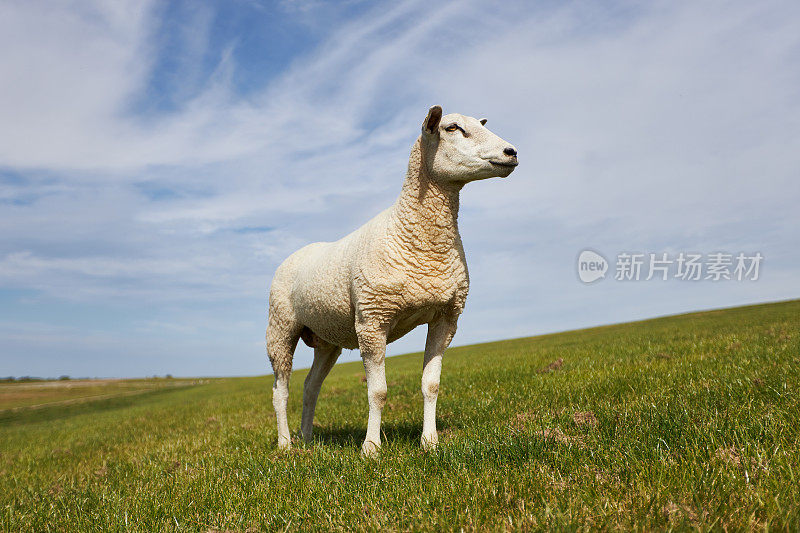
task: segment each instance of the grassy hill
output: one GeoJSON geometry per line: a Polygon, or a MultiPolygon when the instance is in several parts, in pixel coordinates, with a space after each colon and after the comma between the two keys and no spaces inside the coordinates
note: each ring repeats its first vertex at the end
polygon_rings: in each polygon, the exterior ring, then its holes
{"type": "MultiPolygon", "coordinates": [[[[368,412],[360,362],[337,365],[323,387],[317,411],[316,443],[285,453],[278,452],[270,395],[271,377],[219,379],[72,404],[0,411],[0,528],[13,531],[78,530],[396,530],[644,528],[800,529],[800,300],[780,303],[697,313],[640,322],[449,349],[445,356],[438,413],[441,447],[428,455],[419,449],[423,401],[419,389],[421,353],[387,359],[388,404],[384,414],[384,446],[379,460],[364,460],[358,455],[368,412]]],[[[299,425],[304,370],[293,374],[289,421],[295,430],[299,425]]]]}

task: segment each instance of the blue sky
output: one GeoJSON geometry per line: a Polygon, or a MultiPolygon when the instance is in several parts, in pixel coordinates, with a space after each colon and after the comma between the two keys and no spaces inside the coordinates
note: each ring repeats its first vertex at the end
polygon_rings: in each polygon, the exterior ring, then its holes
{"type": "MultiPolygon", "coordinates": [[[[488,127],[518,147],[521,165],[510,178],[470,184],[462,194],[460,225],[470,268],[471,292],[454,344],[465,344],[709,308],[800,297],[800,32],[800,5],[791,1],[661,2],[341,2],[290,1],[136,2],[3,2],[0,11],[0,269],[0,374],[49,376],[236,375],[269,373],[263,340],[268,286],[275,268],[290,253],[309,242],[339,239],[391,204],[399,193],[410,147],[429,106],[489,119],[488,127]],[[602,252],[611,262],[619,252],[762,252],[764,260],[758,282],[669,281],[580,283],[575,258],[586,248],[602,252]]],[[[424,327],[390,346],[390,354],[423,349],[424,327]]],[[[294,366],[309,366],[311,353],[301,346],[294,366]]]]}

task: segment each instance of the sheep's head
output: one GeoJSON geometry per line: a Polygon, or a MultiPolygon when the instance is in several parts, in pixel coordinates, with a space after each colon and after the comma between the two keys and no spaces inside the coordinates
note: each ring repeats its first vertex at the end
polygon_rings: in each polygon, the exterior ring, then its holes
{"type": "Polygon", "coordinates": [[[458,184],[486,178],[508,176],[518,164],[517,152],[514,146],[497,136],[485,127],[486,119],[477,119],[459,114],[449,114],[442,117],[442,108],[438,105],[430,108],[422,127],[421,144],[423,163],[433,178],[440,182],[458,184]]]}

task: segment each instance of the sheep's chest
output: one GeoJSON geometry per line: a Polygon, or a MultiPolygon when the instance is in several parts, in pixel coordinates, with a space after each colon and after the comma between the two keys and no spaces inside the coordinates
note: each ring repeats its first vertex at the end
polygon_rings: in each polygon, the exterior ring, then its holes
{"type": "Polygon", "coordinates": [[[458,258],[454,261],[434,263],[431,267],[406,270],[401,297],[402,303],[397,308],[390,337],[390,341],[400,337],[420,325],[430,322],[438,315],[456,313],[460,313],[463,308],[468,289],[468,279],[465,266],[458,258]]]}
{"type": "Polygon", "coordinates": [[[468,275],[462,252],[455,247],[435,252],[416,250],[412,253],[408,250],[390,245],[383,249],[378,259],[367,264],[359,273],[356,282],[357,313],[364,319],[389,326],[388,341],[396,340],[418,326],[433,321],[437,316],[459,314],[463,308],[468,290],[468,275]]]}
{"type": "Polygon", "coordinates": [[[466,277],[458,274],[462,273],[449,270],[441,271],[432,271],[424,272],[411,272],[406,276],[403,295],[406,307],[413,309],[427,307],[439,307],[455,303],[459,294],[460,290],[466,290],[466,277]]]}

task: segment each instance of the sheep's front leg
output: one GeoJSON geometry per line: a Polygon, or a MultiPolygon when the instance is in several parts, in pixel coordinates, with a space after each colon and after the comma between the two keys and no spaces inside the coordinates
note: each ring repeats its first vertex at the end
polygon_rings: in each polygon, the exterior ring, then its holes
{"type": "Polygon", "coordinates": [[[427,450],[436,448],[438,444],[438,435],[436,427],[436,409],[439,387],[443,352],[448,346],[456,331],[456,320],[448,317],[429,324],[423,366],[421,385],[424,403],[424,411],[423,428],[421,440],[422,447],[427,450]]]}
{"type": "Polygon", "coordinates": [[[374,330],[366,329],[359,332],[359,347],[363,361],[366,376],[368,393],[369,413],[365,440],[362,446],[362,454],[366,456],[374,456],[380,448],[380,431],[382,410],[386,402],[387,396],[387,387],[385,375],[385,361],[386,339],[385,333],[374,330]]]}

